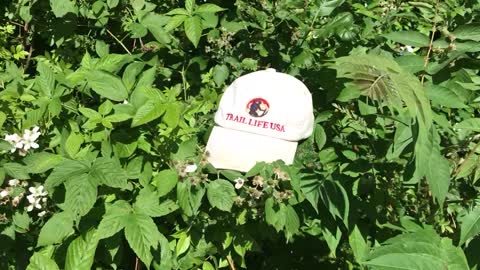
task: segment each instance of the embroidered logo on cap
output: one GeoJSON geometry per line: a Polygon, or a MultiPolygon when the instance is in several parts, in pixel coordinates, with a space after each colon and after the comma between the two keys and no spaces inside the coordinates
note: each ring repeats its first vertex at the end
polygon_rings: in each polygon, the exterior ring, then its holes
{"type": "Polygon", "coordinates": [[[254,117],[262,117],[266,115],[268,113],[269,109],[269,104],[265,99],[261,98],[255,98],[251,100],[250,100],[247,105],[246,110],[249,114],[250,115],[254,117]]]}

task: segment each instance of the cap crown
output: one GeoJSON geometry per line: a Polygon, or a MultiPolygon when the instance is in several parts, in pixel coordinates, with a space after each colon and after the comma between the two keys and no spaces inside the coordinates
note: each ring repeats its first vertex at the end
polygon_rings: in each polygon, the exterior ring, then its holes
{"type": "Polygon", "coordinates": [[[225,91],[220,102],[218,110],[215,115],[215,122],[220,126],[231,129],[248,132],[291,141],[297,141],[309,137],[313,130],[313,124],[314,120],[311,94],[304,84],[293,76],[284,73],[276,72],[273,68],[261,71],[253,72],[237,78],[225,91]]]}

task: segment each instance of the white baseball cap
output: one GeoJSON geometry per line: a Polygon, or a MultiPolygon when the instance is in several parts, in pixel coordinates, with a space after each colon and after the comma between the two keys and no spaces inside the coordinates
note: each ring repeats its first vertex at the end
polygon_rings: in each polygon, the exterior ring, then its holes
{"type": "Polygon", "coordinates": [[[215,115],[215,121],[216,125],[211,132],[206,148],[209,162],[217,169],[229,169],[247,172],[259,161],[270,162],[281,160],[290,165],[294,159],[298,141],[307,138],[312,134],[314,122],[313,109],[311,94],[305,85],[293,76],[270,69],[250,73],[237,78],[225,91],[220,101],[219,108],[215,115]]]}

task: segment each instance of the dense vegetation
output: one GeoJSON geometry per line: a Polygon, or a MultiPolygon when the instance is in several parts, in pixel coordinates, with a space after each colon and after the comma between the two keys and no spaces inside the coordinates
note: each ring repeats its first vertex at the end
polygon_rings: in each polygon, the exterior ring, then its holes
{"type": "Polygon", "coordinates": [[[234,1],[118,0],[0,0],[0,159],[0,269],[157,269],[233,269],[433,269],[477,269],[480,226],[480,135],[480,94],[480,4],[473,0],[366,0],[238,0],[234,1]],[[313,95],[316,121],[314,135],[299,144],[294,165],[260,163],[247,173],[215,169],[206,162],[204,148],[221,94],[227,85],[242,74],[270,67],[296,76],[305,83],[313,95]]]}

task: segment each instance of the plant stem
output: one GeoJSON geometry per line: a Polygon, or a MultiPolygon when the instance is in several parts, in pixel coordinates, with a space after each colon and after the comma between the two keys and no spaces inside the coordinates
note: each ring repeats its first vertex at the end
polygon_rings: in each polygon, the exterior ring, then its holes
{"type": "Polygon", "coordinates": [[[230,255],[229,255],[226,257],[231,270],[236,270],[235,265],[234,267],[234,263],[230,255]]]}
{"type": "Polygon", "coordinates": [[[122,41],[121,41],[107,29],[106,28],[107,33],[119,43],[130,56],[131,54],[131,53],[128,49],[123,43],[122,41]]]}
{"type": "MultiPolygon", "coordinates": [[[[424,64],[424,68],[426,69],[429,63],[430,56],[433,48],[433,44],[435,33],[437,29],[437,23],[436,19],[438,14],[439,0],[436,0],[435,9],[435,14],[433,18],[432,32],[428,50],[427,54],[425,57],[424,64]]],[[[422,85],[424,84],[425,78],[425,70],[422,75],[421,80],[422,85]]]]}
{"type": "Polygon", "coordinates": [[[476,151],[479,146],[480,146],[480,142],[478,142],[470,152],[469,152],[466,157],[465,155],[464,162],[458,166],[453,175],[453,177],[456,177],[460,172],[463,167],[467,162],[466,162],[476,151]]]}

